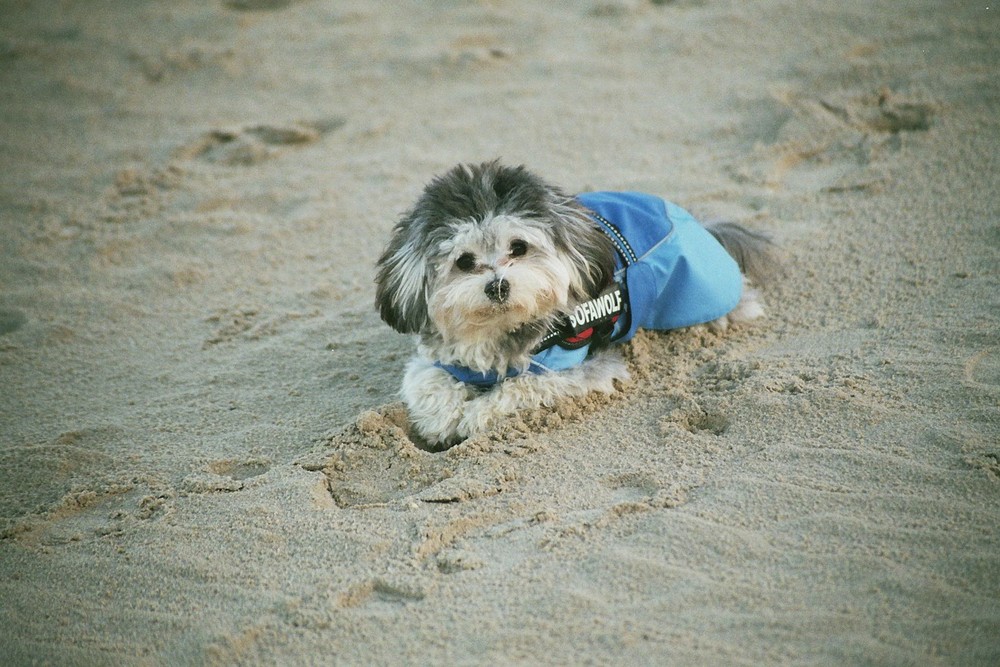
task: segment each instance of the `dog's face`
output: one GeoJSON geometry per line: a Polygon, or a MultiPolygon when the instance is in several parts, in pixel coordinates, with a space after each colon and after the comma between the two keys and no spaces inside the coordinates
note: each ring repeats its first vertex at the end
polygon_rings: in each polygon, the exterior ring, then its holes
{"type": "Polygon", "coordinates": [[[547,221],[514,214],[490,215],[482,221],[456,221],[451,227],[451,236],[440,244],[430,263],[432,288],[429,293],[428,314],[431,322],[445,340],[471,341],[491,338],[514,331],[529,323],[548,319],[567,308],[574,277],[572,268],[554,246],[552,238],[545,228],[547,221]]]}
{"type": "Polygon", "coordinates": [[[607,238],[572,199],[520,167],[510,168],[492,162],[474,166],[461,165],[429,183],[414,208],[395,226],[393,238],[377,264],[377,305],[384,320],[400,332],[440,338],[444,343],[469,345],[523,337],[528,345],[535,334],[541,335],[550,323],[580,301],[591,297],[609,282],[613,268],[613,250],[607,238]]]}

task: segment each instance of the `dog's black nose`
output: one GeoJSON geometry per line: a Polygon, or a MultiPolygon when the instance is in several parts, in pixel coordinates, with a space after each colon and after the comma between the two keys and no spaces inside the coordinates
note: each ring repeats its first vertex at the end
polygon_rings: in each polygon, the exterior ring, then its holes
{"type": "Polygon", "coordinates": [[[505,279],[499,278],[491,281],[485,286],[484,292],[490,300],[498,303],[502,303],[506,301],[509,295],[510,287],[509,282],[505,279]]]}

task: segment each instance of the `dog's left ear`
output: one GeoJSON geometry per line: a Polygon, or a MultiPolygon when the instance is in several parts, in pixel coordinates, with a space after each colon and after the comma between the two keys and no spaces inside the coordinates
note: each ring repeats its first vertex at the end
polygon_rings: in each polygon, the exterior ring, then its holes
{"type": "Polygon", "coordinates": [[[402,219],[395,227],[389,244],[376,264],[376,305],[383,320],[400,333],[418,333],[428,322],[427,302],[429,271],[426,258],[420,250],[416,238],[417,221],[413,212],[402,219]]]}
{"type": "Polygon", "coordinates": [[[556,245],[568,260],[573,273],[570,287],[572,298],[577,301],[586,300],[594,297],[612,282],[615,268],[615,249],[611,241],[591,219],[588,211],[573,200],[564,197],[552,204],[552,209],[556,223],[553,227],[556,245]]]}

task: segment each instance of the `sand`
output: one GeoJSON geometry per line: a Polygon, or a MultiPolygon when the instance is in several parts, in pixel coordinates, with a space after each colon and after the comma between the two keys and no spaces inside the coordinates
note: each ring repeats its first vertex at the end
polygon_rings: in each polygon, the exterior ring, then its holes
{"type": "Polygon", "coordinates": [[[726,0],[531,2],[106,1],[6,2],[0,14],[0,664],[253,664],[849,664],[1000,665],[1000,7],[988,2],[726,0]],[[707,220],[732,219],[775,236],[784,270],[764,291],[769,314],[760,324],[719,335],[698,331],[646,332],[624,349],[634,380],[618,394],[536,410],[441,454],[421,450],[410,440],[397,386],[414,342],[381,323],[373,307],[373,265],[393,225],[430,177],[459,162],[499,158],[529,166],[567,189],[634,189],[661,194],[707,220]]]}

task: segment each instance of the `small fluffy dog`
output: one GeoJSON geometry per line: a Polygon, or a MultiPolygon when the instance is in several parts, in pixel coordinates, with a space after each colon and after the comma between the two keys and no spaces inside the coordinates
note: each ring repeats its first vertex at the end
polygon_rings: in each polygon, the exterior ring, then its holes
{"type": "Polygon", "coordinates": [[[764,311],[747,278],[758,280],[768,268],[769,240],[730,222],[702,228],[685,210],[654,196],[631,192],[596,192],[570,196],[522,167],[509,167],[496,162],[458,166],[429,183],[414,206],[395,226],[389,245],[378,260],[376,304],[384,321],[401,333],[419,334],[418,354],[406,366],[402,390],[415,429],[431,446],[446,447],[487,429],[518,410],[551,404],[559,397],[614,391],[614,381],[628,378],[622,358],[605,350],[609,344],[629,340],[638,328],[672,329],[706,323],[718,328],[758,318],[764,311]]]}

